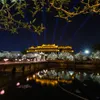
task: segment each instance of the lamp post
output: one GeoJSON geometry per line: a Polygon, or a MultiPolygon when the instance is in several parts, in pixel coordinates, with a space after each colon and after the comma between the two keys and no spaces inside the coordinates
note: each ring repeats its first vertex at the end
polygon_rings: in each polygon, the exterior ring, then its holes
{"type": "Polygon", "coordinates": [[[90,54],[90,51],[89,50],[85,50],[84,53],[86,54],[90,54]]]}

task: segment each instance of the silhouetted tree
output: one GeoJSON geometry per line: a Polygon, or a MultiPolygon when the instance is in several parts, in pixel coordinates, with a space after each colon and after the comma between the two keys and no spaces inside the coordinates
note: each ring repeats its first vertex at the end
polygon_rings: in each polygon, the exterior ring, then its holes
{"type": "Polygon", "coordinates": [[[40,34],[45,28],[41,22],[40,23],[39,25],[36,25],[36,16],[38,12],[43,11],[44,7],[45,8],[47,12],[54,11],[52,12],[56,11],[55,13],[55,17],[58,17],[67,20],[69,22],[71,22],[73,17],[74,17],[81,14],[89,14],[87,13],[94,14],[94,13],[99,14],[100,12],[100,0],[79,0],[79,1],[76,5],[72,6],[70,6],[74,4],[72,3],[76,1],[74,0],[0,0],[0,29],[7,30],[11,32],[12,33],[18,33],[18,29],[23,28],[27,29],[33,32],[40,34]],[[29,21],[27,21],[25,19],[25,15],[28,15],[26,14],[31,15],[31,17],[29,21]],[[69,10],[72,8],[73,8],[73,10],[69,10]]]}
{"type": "Polygon", "coordinates": [[[92,50],[93,52],[100,51],[100,44],[95,44],[92,46],[92,50]]]}

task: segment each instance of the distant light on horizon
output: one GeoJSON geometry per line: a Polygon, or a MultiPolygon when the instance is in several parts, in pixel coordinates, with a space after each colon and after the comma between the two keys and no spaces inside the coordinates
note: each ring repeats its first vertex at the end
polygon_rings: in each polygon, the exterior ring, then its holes
{"type": "Polygon", "coordinates": [[[89,50],[85,50],[84,52],[85,54],[89,54],[91,52],[89,50]]]}

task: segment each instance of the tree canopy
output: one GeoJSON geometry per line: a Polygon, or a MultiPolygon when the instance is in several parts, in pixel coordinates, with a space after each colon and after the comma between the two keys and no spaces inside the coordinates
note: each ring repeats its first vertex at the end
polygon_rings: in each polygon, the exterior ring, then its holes
{"type": "Polygon", "coordinates": [[[11,32],[12,33],[18,33],[18,29],[23,28],[25,28],[36,33],[40,34],[45,28],[43,24],[41,23],[38,25],[35,24],[37,20],[35,19],[37,19],[36,15],[41,11],[43,11],[44,6],[46,10],[46,11],[50,13],[52,10],[52,12],[55,11],[55,17],[58,17],[64,19],[69,22],[71,22],[73,17],[77,16],[77,15],[90,13],[93,14],[93,13],[100,14],[100,0],[79,0],[75,5],[75,0],[0,0],[0,29],[3,30],[7,30],[11,32]],[[25,15],[28,14],[32,17],[28,20],[30,21],[27,21],[25,15]]]}
{"type": "Polygon", "coordinates": [[[95,44],[92,46],[92,50],[93,52],[100,51],[100,44],[95,44]]]}

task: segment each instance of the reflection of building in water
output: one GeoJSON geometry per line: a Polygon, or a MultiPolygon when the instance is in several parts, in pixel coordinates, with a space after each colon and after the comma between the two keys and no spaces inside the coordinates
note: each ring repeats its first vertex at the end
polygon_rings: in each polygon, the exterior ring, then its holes
{"type": "Polygon", "coordinates": [[[73,77],[72,75],[72,79],[67,79],[69,80],[65,79],[59,79],[59,76],[57,79],[56,77],[52,79],[50,77],[46,78],[40,78],[34,75],[32,76],[28,76],[26,79],[26,81],[35,80],[36,83],[40,83],[42,85],[50,85],[54,86],[59,84],[57,83],[62,83],[71,84],[72,83],[74,78],[73,77]]]}
{"type": "Polygon", "coordinates": [[[43,45],[35,47],[33,46],[29,47],[27,50],[28,54],[30,52],[43,52],[47,53],[52,52],[72,52],[70,53],[74,52],[74,51],[71,46],[60,46],[53,44],[43,44],[43,45]]]}
{"type": "Polygon", "coordinates": [[[61,71],[57,72],[57,71],[52,69],[50,70],[43,70],[36,73],[36,77],[38,78],[47,79],[45,78],[49,79],[47,78],[52,79],[58,79],[59,77],[59,81],[61,79],[67,80],[74,79],[74,72],[72,71],[61,71]]]}
{"type": "Polygon", "coordinates": [[[54,86],[58,84],[58,81],[56,80],[42,79],[38,79],[34,80],[38,83],[41,83],[41,85],[47,84],[45,85],[50,85],[54,86]]]}
{"type": "Polygon", "coordinates": [[[60,69],[59,71],[55,69],[51,69],[47,70],[48,69],[43,69],[43,70],[38,72],[31,76],[28,76],[26,79],[26,81],[34,80],[38,83],[41,83],[42,85],[46,84],[49,85],[53,85],[53,86],[58,84],[59,82],[62,83],[71,84],[73,82],[74,78],[75,78],[82,82],[85,80],[92,79],[94,81],[98,82],[100,85],[100,73],[97,73],[93,74],[95,73],[80,72],[69,71],[63,70],[60,69]]]}
{"type": "Polygon", "coordinates": [[[37,79],[35,80],[37,83],[41,83],[42,85],[46,84],[47,85],[51,85],[55,86],[56,85],[60,82],[60,83],[64,83],[71,84],[72,82],[72,80],[56,80],[52,79],[54,80],[48,79],[37,79]]]}
{"type": "Polygon", "coordinates": [[[38,83],[42,84],[42,85],[46,84],[47,85],[51,85],[54,86],[59,84],[57,83],[62,83],[71,84],[73,82],[74,78],[75,74],[74,76],[74,71],[58,70],[60,71],[58,71],[54,69],[46,70],[48,69],[44,69],[36,73],[31,76],[28,76],[26,79],[26,81],[34,80],[38,83]]]}
{"type": "Polygon", "coordinates": [[[35,83],[40,83],[42,85],[46,85],[44,84],[49,85],[50,85],[54,86],[58,84],[59,83],[64,83],[71,84],[73,80],[72,79],[68,80],[60,79],[48,79],[50,78],[46,79],[42,78],[33,77],[29,76],[31,77],[27,77],[26,81],[27,79],[27,81],[34,80],[37,82],[35,83]]]}

